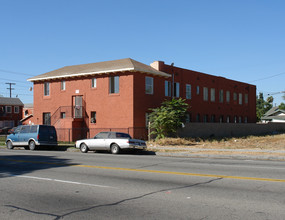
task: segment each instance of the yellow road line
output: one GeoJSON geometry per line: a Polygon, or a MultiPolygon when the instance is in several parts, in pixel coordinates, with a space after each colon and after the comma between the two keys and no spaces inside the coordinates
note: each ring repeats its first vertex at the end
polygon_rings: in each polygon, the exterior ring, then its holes
{"type": "Polygon", "coordinates": [[[278,182],[285,182],[285,179],[279,179],[265,178],[251,177],[235,176],[221,175],[209,174],[189,173],[182,172],[164,171],[154,170],[136,169],[130,168],[110,167],[101,166],[89,165],[79,165],[60,163],[51,162],[33,161],[18,160],[8,159],[0,159],[1,160],[29,163],[42,164],[46,164],[62,166],[80,167],[87,168],[103,169],[114,170],[128,171],[139,172],[151,173],[168,174],[176,175],[193,176],[203,177],[220,178],[232,179],[249,180],[259,181],[278,182]]]}

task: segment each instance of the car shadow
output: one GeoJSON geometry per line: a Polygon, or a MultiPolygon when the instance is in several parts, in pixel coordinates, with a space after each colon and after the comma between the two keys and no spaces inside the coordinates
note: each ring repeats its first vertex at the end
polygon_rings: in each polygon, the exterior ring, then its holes
{"type": "Polygon", "coordinates": [[[58,167],[65,167],[77,165],[78,164],[72,163],[71,163],[69,159],[65,159],[59,158],[53,156],[31,155],[10,155],[6,156],[0,156],[0,178],[11,177],[31,173],[34,171],[41,170],[58,167]]]}

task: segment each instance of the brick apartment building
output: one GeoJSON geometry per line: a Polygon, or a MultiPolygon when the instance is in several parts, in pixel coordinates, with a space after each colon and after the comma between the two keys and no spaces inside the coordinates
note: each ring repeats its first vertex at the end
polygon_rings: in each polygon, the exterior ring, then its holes
{"type": "Polygon", "coordinates": [[[14,98],[0,97],[0,128],[6,127],[11,128],[18,125],[19,124],[22,117],[23,104],[19,98],[14,98]]]}
{"type": "Polygon", "coordinates": [[[254,123],[256,119],[256,87],[252,85],[177,67],[165,64],[161,61],[156,61],[149,66],[132,59],[125,59],[80,65],[68,66],[40,75],[27,79],[34,83],[34,111],[32,121],[36,124],[53,124],[59,131],[69,129],[69,134],[61,134],[63,139],[75,140],[83,136],[92,136],[99,131],[110,128],[127,132],[139,139],[145,135],[147,115],[151,111],[148,109],[158,107],[166,99],[173,97],[183,97],[191,107],[188,114],[188,122],[247,123],[254,123]],[[85,129],[84,134],[80,133],[85,129]]]}

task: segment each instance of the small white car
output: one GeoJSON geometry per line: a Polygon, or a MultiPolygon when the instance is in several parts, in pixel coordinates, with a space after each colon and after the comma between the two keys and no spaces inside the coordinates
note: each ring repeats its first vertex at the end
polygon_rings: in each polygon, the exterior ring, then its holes
{"type": "Polygon", "coordinates": [[[80,149],[82,153],[87,153],[88,151],[105,150],[111,151],[112,154],[116,154],[120,153],[121,150],[136,149],[141,150],[146,150],[147,146],[145,141],[136,139],[132,139],[130,135],[126,133],[116,132],[99,132],[94,138],[90,139],[85,139],[76,141],[75,146],[76,148],[80,149]]]}

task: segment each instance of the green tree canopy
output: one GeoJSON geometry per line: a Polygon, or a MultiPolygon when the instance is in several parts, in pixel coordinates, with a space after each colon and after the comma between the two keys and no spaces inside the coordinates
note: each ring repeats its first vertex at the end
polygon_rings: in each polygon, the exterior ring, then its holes
{"type": "Polygon", "coordinates": [[[268,97],[266,101],[264,99],[263,93],[259,93],[259,96],[255,97],[257,98],[256,101],[256,113],[257,121],[260,121],[261,117],[269,110],[272,108],[273,98],[272,96],[268,97]]]}
{"type": "Polygon", "coordinates": [[[177,129],[181,127],[183,122],[185,121],[187,109],[188,109],[188,105],[183,98],[175,99],[173,98],[172,100],[168,100],[164,101],[160,107],[153,109],[151,109],[152,111],[149,116],[149,120],[151,124],[152,133],[150,134],[155,134],[157,139],[163,138],[167,136],[171,136],[176,133],[177,129]]]}

